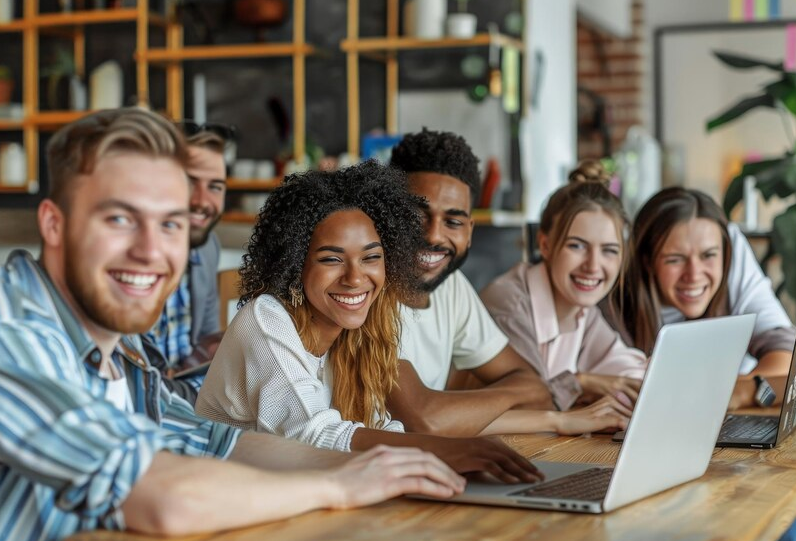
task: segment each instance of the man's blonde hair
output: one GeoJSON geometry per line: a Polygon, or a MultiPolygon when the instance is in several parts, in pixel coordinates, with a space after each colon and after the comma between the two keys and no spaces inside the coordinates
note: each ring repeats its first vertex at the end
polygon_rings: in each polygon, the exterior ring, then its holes
{"type": "Polygon", "coordinates": [[[206,130],[202,130],[194,135],[187,137],[188,146],[194,146],[204,148],[223,155],[226,145],[226,141],[219,134],[206,130]]]}
{"type": "Polygon", "coordinates": [[[91,173],[102,158],[114,152],[138,154],[155,158],[163,157],[172,159],[184,168],[188,160],[187,145],[183,134],[171,122],[159,115],[140,108],[123,108],[101,111],[86,116],[61,128],[53,137],[47,147],[49,182],[49,198],[63,209],[69,205],[69,196],[77,176],[91,173]]]}

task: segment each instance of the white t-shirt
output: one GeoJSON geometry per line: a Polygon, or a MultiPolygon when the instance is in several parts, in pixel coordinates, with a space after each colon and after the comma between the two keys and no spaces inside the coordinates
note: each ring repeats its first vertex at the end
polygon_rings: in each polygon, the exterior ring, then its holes
{"type": "MultiPolygon", "coordinates": [[[[301,441],[317,447],[345,451],[349,451],[354,431],[364,424],[342,419],[340,412],[331,406],[333,383],[332,367],[327,363],[328,353],[318,358],[305,350],[290,315],[276,298],[270,295],[261,295],[244,306],[237,314],[226,331],[212,362],[196,403],[196,412],[212,420],[229,424],[240,428],[267,432],[301,441]]],[[[403,424],[387,417],[384,430],[403,432],[403,424]]]]}
{"type": "Polygon", "coordinates": [[[111,380],[106,381],[105,399],[113,404],[118,409],[124,412],[132,413],[133,409],[132,400],[126,378],[123,374],[119,379],[111,380]]]}
{"type": "MultiPolygon", "coordinates": [[[[747,240],[737,224],[729,223],[728,230],[731,246],[731,262],[727,280],[730,315],[757,314],[752,342],[761,334],[778,328],[793,329],[792,322],[774,293],[770,280],[763,272],[747,240]]],[[[664,324],[682,321],[685,319],[684,315],[674,307],[666,306],[662,308],[661,318],[664,324]]],[[[768,345],[769,349],[773,348],[791,349],[794,343],[781,335],[771,336],[772,343],[768,345]]],[[[741,365],[740,373],[747,374],[755,368],[758,360],[748,353],[741,365]]]]}
{"type": "Polygon", "coordinates": [[[417,309],[401,306],[402,329],[399,358],[410,361],[423,383],[430,389],[441,390],[445,388],[452,363],[457,369],[464,370],[477,368],[492,360],[508,343],[508,339],[494,322],[468,280],[460,271],[456,271],[431,293],[429,308],[417,309]]]}

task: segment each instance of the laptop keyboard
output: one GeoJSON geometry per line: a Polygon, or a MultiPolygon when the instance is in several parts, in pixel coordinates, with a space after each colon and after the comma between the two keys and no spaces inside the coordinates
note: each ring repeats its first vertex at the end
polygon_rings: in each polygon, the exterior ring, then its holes
{"type": "Polygon", "coordinates": [[[778,429],[779,417],[750,416],[729,416],[722,427],[719,437],[719,441],[724,441],[730,439],[766,440],[768,436],[778,429]]]}
{"type": "Polygon", "coordinates": [[[613,472],[613,468],[592,468],[529,488],[512,494],[512,496],[543,497],[592,501],[601,501],[605,496],[613,472]]]}

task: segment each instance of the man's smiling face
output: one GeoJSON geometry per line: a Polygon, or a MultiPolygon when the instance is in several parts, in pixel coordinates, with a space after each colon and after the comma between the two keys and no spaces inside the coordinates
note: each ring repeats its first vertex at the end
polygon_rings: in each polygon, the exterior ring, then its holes
{"type": "Polygon", "coordinates": [[[462,180],[443,174],[428,172],[413,172],[408,175],[408,183],[410,191],[419,196],[424,197],[426,201],[421,207],[424,220],[426,247],[420,254],[418,263],[421,269],[421,286],[424,291],[431,292],[464,263],[471,243],[473,221],[470,214],[471,200],[470,188],[462,180]]]}

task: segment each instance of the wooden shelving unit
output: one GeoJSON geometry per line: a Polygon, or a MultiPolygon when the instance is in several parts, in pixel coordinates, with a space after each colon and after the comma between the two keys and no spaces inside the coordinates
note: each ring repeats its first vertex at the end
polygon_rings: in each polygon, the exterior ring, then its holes
{"type": "MultiPolygon", "coordinates": [[[[24,115],[21,120],[0,119],[0,131],[21,131],[23,144],[26,152],[27,184],[21,188],[0,186],[0,193],[34,193],[38,190],[39,141],[41,132],[54,130],[85,115],[89,111],[40,111],[39,106],[39,41],[42,34],[59,36],[71,41],[77,75],[85,79],[85,32],[87,26],[103,24],[134,24],[137,29],[146,28],[151,24],[166,27],[166,18],[148,11],[148,2],[140,1],[138,7],[51,13],[39,13],[39,0],[24,0],[22,17],[9,23],[0,25],[0,32],[21,32],[23,44],[22,100],[24,115]]],[[[148,33],[138,31],[136,47],[143,50],[147,47],[146,37],[148,33]]],[[[141,74],[141,65],[136,67],[141,74]]]]}
{"type": "MultiPolygon", "coordinates": [[[[90,25],[107,24],[133,24],[136,38],[136,90],[140,106],[149,104],[149,66],[160,66],[166,71],[166,115],[176,120],[183,119],[184,99],[183,66],[185,62],[230,59],[283,58],[293,60],[294,156],[304,156],[306,129],[305,97],[306,93],[305,73],[306,57],[316,53],[315,47],[305,42],[306,12],[305,0],[293,0],[293,40],[281,43],[249,43],[213,46],[184,45],[182,25],[174,12],[164,16],[150,12],[149,0],[138,0],[136,7],[51,13],[39,13],[39,0],[24,0],[22,18],[0,25],[0,33],[22,33],[23,65],[22,82],[24,117],[20,120],[0,119],[0,131],[21,131],[26,154],[28,178],[27,185],[21,188],[0,186],[0,193],[27,193],[38,189],[39,139],[40,133],[54,130],[89,113],[89,111],[39,111],[39,39],[42,34],[51,34],[71,40],[73,48],[77,74],[85,79],[85,28],[90,25]],[[152,49],[149,45],[149,33],[152,26],[158,27],[165,32],[165,47],[152,49]]],[[[281,184],[281,178],[260,180],[229,179],[228,187],[230,191],[256,192],[273,190],[281,184]]]]}
{"type": "Polygon", "coordinates": [[[423,39],[399,35],[399,0],[386,0],[387,12],[386,36],[363,38],[359,36],[359,10],[360,0],[347,0],[347,36],[341,43],[340,47],[346,53],[347,71],[348,123],[348,153],[354,156],[360,156],[360,124],[359,59],[360,55],[382,54],[386,69],[386,118],[385,125],[388,134],[395,135],[398,131],[398,113],[397,108],[399,64],[398,53],[402,51],[460,48],[467,47],[509,47],[523,51],[523,40],[497,33],[480,33],[468,39],[446,37],[438,39],[423,39]]]}
{"type": "MultiPolygon", "coordinates": [[[[306,119],[305,103],[306,99],[306,57],[315,53],[315,48],[307,43],[305,39],[306,15],[306,0],[294,0],[292,4],[293,8],[293,38],[291,42],[271,43],[257,43],[193,46],[184,44],[182,28],[175,19],[166,20],[166,48],[139,48],[136,57],[140,66],[146,66],[150,63],[165,66],[167,74],[167,114],[174,119],[183,119],[183,63],[187,61],[198,61],[253,58],[291,58],[293,65],[293,94],[294,156],[300,157],[305,155],[306,119]]],[[[138,80],[138,94],[143,95],[149,91],[145,73],[140,73],[138,80]]],[[[148,4],[147,0],[138,0],[142,4],[148,4]]]]}
{"type": "MultiPolygon", "coordinates": [[[[206,61],[230,59],[284,58],[292,60],[293,74],[293,124],[294,128],[293,145],[293,155],[298,158],[306,155],[306,57],[316,53],[316,49],[305,41],[306,18],[306,0],[293,0],[293,25],[292,40],[288,42],[211,45],[184,45],[182,26],[172,18],[166,21],[166,46],[162,48],[140,48],[136,54],[139,67],[138,94],[142,96],[148,94],[147,68],[149,64],[163,66],[166,71],[167,88],[166,114],[175,119],[182,119],[184,115],[183,64],[190,61],[206,61]]],[[[227,187],[228,191],[253,192],[271,191],[281,184],[281,178],[267,179],[242,179],[228,178],[227,187]]],[[[253,223],[256,216],[241,212],[227,211],[222,219],[227,222],[253,223]]],[[[138,0],[144,5],[147,0],[138,0]]]]}

